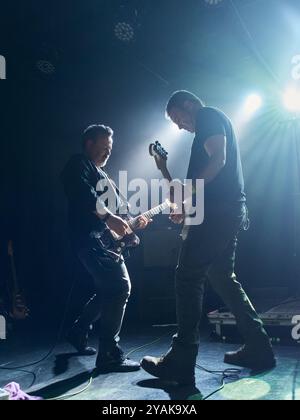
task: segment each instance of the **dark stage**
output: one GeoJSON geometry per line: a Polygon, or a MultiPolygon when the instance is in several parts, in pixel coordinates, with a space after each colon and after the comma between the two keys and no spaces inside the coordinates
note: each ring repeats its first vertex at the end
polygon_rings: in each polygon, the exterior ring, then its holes
{"type": "MultiPolygon", "coordinates": [[[[46,399],[59,398],[74,400],[184,400],[192,399],[201,400],[219,388],[221,381],[221,375],[216,375],[197,369],[196,374],[196,388],[190,387],[182,387],[153,378],[142,370],[135,373],[115,373],[100,375],[91,379],[95,361],[94,357],[78,357],[69,345],[62,342],[48,359],[37,366],[25,369],[30,372],[17,372],[1,371],[1,378],[0,387],[8,382],[15,381],[21,385],[23,390],[28,390],[34,379],[32,372],[36,375],[35,383],[28,391],[33,395],[42,397],[46,399]]],[[[259,374],[251,373],[248,369],[243,369],[239,377],[226,380],[226,387],[208,399],[215,400],[300,400],[300,373],[299,346],[284,346],[276,345],[275,350],[278,361],[278,367],[272,371],[259,374]]],[[[0,347],[2,366],[30,364],[43,357],[55,341],[53,334],[40,332],[34,336],[26,335],[21,338],[2,343],[0,347]]],[[[124,348],[128,353],[137,348],[130,356],[137,361],[147,354],[151,354],[159,356],[167,350],[174,328],[152,328],[144,329],[140,327],[137,331],[124,332],[122,339],[124,348]]],[[[212,341],[204,331],[203,340],[197,361],[204,368],[210,370],[224,370],[234,366],[225,365],[222,361],[225,352],[236,349],[237,344],[228,344],[212,341]]],[[[91,343],[96,344],[96,340],[92,338],[91,343]]]]}
{"type": "MultiPolygon", "coordinates": [[[[115,400],[185,400],[189,399],[240,400],[300,400],[300,213],[300,0],[281,0],[9,0],[0,7],[0,98],[3,110],[0,117],[0,391],[7,383],[18,382],[23,390],[46,399],[115,400]],[[113,373],[91,377],[96,357],[78,357],[64,338],[69,330],[69,339],[81,352],[89,352],[84,336],[94,322],[99,322],[102,347],[99,353],[99,366],[140,367],[125,358],[117,344],[120,331],[124,350],[133,360],[164,355],[178,324],[170,358],[143,360],[143,370],[127,374],[113,373]],[[259,375],[244,369],[238,372],[223,363],[224,354],[245,343],[243,350],[227,357],[249,367],[276,365],[268,334],[278,360],[277,368],[259,375]],[[196,389],[187,389],[154,379],[146,371],[193,383],[196,360],[196,389]],[[58,344],[49,357],[45,357],[60,336],[58,344]],[[198,358],[199,326],[202,331],[198,358]]],[[[92,341],[97,344],[95,329],[92,341]]]]}

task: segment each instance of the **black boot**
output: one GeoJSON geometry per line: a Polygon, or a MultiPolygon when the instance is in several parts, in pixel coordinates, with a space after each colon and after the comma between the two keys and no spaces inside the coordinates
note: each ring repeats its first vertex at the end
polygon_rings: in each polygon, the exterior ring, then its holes
{"type": "Polygon", "coordinates": [[[238,366],[245,367],[255,371],[265,371],[273,369],[276,365],[276,361],[272,347],[270,343],[268,343],[261,346],[252,346],[246,345],[241,348],[235,352],[229,352],[225,354],[224,361],[225,363],[238,366]]]}
{"type": "Polygon", "coordinates": [[[167,354],[161,357],[157,357],[147,356],[142,359],[141,366],[146,372],[160,379],[167,381],[176,382],[180,385],[195,385],[195,367],[198,350],[198,346],[184,347],[177,343],[173,343],[172,347],[167,354]]]}
{"type": "Polygon", "coordinates": [[[120,347],[117,344],[115,347],[109,350],[104,350],[100,351],[97,358],[95,372],[100,374],[100,373],[123,372],[129,372],[138,371],[140,368],[140,363],[134,361],[130,359],[125,357],[124,353],[120,347]]]}
{"type": "Polygon", "coordinates": [[[91,356],[96,354],[97,352],[95,348],[91,347],[88,346],[88,333],[77,325],[76,323],[69,332],[66,337],[69,343],[78,351],[79,355],[91,356]]]}

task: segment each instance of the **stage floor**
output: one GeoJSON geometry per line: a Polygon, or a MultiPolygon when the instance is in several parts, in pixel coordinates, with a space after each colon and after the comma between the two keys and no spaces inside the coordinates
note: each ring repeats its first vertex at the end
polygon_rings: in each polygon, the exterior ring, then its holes
{"type": "MultiPolygon", "coordinates": [[[[51,356],[38,365],[26,368],[21,371],[12,371],[0,370],[0,388],[12,381],[19,383],[24,390],[47,399],[60,397],[67,394],[78,394],[66,399],[83,400],[172,400],[201,399],[220,387],[220,376],[207,373],[197,369],[196,389],[185,387],[180,388],[172,384],[163,382],[153,378],[143,371],[127,374],[115,373],[99,376],[90,380],[96,357],[78,357],[67,343],[61,343],[51,356]]],[[[276,345],[275,350],[278,361],[278,367],[270,372],[254,376],[247,370],[243,370],[238,380],[228,382],[224,389],[210,398],[217,400],[300,400],[300,346],[285,347],[276,345]]],[[[34,336],[26,335],[22,337],[13,338],[0,342],[0,348],[1,366],[18,366],[32,363],[46,355],[55,340],[50,334],[39,333],[34,336]]],[[[167,350],[174,328],[149,328],[151,329],[124,333],[122,339],[122,346],[126,352],[137,349],[130,357],[139,361],[144,355],[161,355],[167,350]]],[[[223,370],[231,366],[222,363],[223,353],[237,348],[236,345],[214,342],[204,337],[198,357],[198,363],[210,370],[223,370]]],[[[91,343],[96,345],[97,340],[92,338],[91,343]]]]}

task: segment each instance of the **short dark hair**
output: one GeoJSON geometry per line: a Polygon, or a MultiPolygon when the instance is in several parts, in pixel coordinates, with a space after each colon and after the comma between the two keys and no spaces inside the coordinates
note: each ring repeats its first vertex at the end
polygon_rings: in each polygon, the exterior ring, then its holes
{"type": "Polygon", "coordinates": [[[173,93],[168,102],[166,108],[166,114],[169,118],[171,110],[176,107],[177,108],[182,109],[184,108],[184,104],[186,101],[190,101],[198,104],[202,106],[204,106],[204,104],[199,97],[188,91],[182,90],[173,93]]]}
{"type": "Polygon", "coordinates": [[[91,125],[84,130],[82,138],[82,143],[84,148],[85,148],[87,141],[92,140],[90,141],[96,142],[99,138],[103,138],[112,137],[114,133],[112,129],[108,126],[97,124],[93,124],[95,125],[91,125]]]}

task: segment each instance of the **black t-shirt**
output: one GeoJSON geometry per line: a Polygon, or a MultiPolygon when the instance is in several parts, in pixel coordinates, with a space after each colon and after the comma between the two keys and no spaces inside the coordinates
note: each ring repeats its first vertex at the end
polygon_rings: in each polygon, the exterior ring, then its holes
{"type": "Polygon", "coordinates": [[[246,197],[244,191],[244,181],[239,148],[231,122],[225,114],[216,108],[208,107],[203,107],[198,112],[196,124],[196,135],[192,146],[191,155],[187,178],[193,180],[197,179],[209,161],[209,157],[205,149],[204,144],[208,138],[217,135],[225,135],[227,140],[226,153],[226,163],[224,167],[217,176],[211,183],[205,185],[205,204],[208,205],[228,204],[245,201],[246,197]]]}

